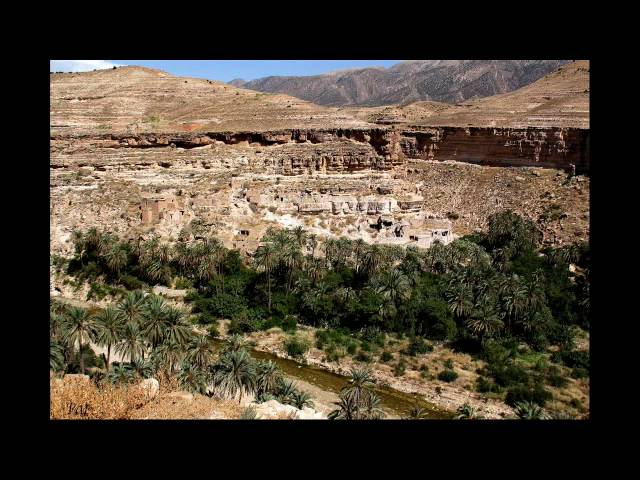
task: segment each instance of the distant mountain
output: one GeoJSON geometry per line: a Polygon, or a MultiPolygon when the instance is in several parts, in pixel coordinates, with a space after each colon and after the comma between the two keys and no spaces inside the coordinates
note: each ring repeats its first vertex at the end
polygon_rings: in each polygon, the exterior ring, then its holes
{"type": "Polygon", "coordinates": [[[242,87],[247,83],[245,80],[238,78],[239,79],[233,79],[227,83],[236,87],[242,87]]]}
{"type": "Polygon", "coordinates": [[[406,103],[425,100],[451,103],[510,92],[533,82],[570,61],[566,60],[423,60],[402,62],[389,68],[368,68],[334,72],[313,76],[272,76],[249,81],[237,79],[229,83],[237,87],[272,93],[283,93],[321,105],[330,106],[344,106],[348,105],[375,106],[406,103]]]}

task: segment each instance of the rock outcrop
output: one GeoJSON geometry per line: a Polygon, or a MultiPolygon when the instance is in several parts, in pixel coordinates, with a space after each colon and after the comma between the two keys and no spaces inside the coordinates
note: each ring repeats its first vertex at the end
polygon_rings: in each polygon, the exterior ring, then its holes
{"type": "Polygon", "coordinates": [[[288,418],[293,419],[313,419],[315,420],[326,419],[326,416],[321,412],[317,412],[311,408],[305,407],[303,409],[299,409],[294,406],[283,404],[275,400],[270,400],[259,404],[253,403],[249,405],[255,409],[259,419],[284,419],[288,418]]]}

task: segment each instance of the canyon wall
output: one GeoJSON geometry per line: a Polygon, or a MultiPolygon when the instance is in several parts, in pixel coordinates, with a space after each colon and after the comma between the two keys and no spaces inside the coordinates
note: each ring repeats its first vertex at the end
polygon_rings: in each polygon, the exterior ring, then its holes
{"type": "Polygon", "coordinates": [[[491,166],[530,166],[556,168],[570,171],[575,164],[576,173],[589,173],[589,130],[569,128],[524,128],[434,127],[421,130],[408,130],[402,132],[401,149],[407,157],[434,160],[453,160],[491,166]]]}

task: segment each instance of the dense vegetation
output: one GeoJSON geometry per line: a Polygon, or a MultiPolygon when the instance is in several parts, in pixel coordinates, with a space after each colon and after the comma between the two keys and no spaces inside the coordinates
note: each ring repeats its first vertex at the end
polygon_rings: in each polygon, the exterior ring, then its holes
{"type": "MultiPolygon", "coordinates": [[[[390,332],[411,337],[409,355],[426,352],[431,346],[423,340],[446,341],[455,350],[467,352],[488,362],[478,381],[478,391],[505,395],[506,403],[532,402],[542,406],[551,397],[544,384],[561,385],[563,378],[543,364],[526,370],[517,359],[523,354],[554,351],[553,360],[573,369],[573,377],[588,376],[589,355],[575,350],[576,327],[589,329],[590,252],[587,244],[555,248],[540,248],[541,234],[534,224],[507,210],[488,218],[488,231],[424,250],[413,247],[370,245],[361,240],[329,239],[322,241],[300,228],[292,230],[268,230],[250,261],[245,261],[237,251],[227,250],[220,241],[202,234],[197,224],[184,231],[173,247],[156,239],[125,241],[93,229],[75,236],[76,255],[67,265],[67,272],[92,285],[90,295],[157,284],[191,289],[185,300],[191,302],[199,324],[208,326],[215,332],[218,319],[231,318],[231,333],[244,333],[277,327],[294,332],[298,323],[321,328],[316,345],[326,350],[329,359],[357,351],[351,333],[357,332],[362,340],[359,357],[366,363],[370,349],[384,346],[384,336],[390,332]]],[[[291,340],[287,348],[293,356],[302,354],[310,346],[291,340]]],[[[443,381],[455,380],[455,371],[440,374],[443,381]]],[[[81,333],[74,338],[86,344],[81,333]]],[[[157,337],[155,347],[163,342],[157,337]]]]}

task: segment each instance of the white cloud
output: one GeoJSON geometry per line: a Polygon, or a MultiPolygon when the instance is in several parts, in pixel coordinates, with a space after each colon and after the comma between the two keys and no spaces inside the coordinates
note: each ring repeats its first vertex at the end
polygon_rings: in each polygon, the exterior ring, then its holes
{"type": "Polygon", "coordinates": [[[95,69],[109,69],[115,66],[124,66],[122,65],[103,60],[50,60],[50,72],[82,72],[91,71],[95,69]]]}

